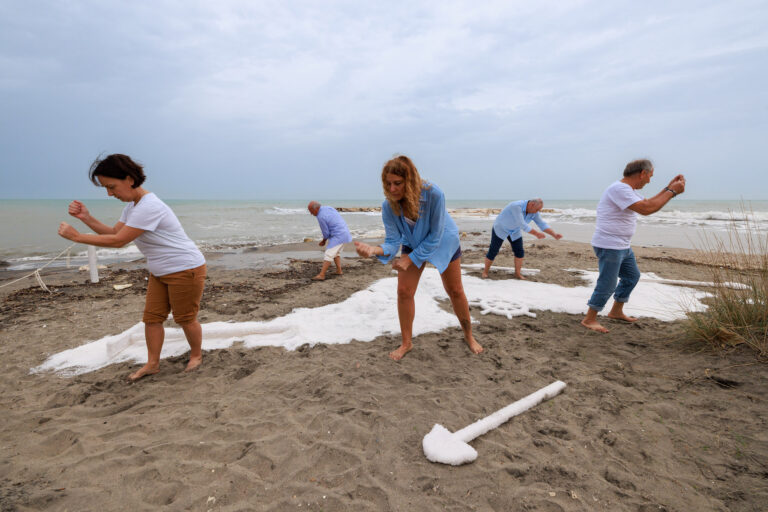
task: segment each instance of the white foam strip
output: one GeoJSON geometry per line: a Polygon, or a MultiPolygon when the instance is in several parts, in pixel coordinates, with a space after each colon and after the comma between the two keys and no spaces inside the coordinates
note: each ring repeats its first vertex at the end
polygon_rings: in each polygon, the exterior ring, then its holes
{"type": "MultiPolygon", "coordinates": [[[[695,281],[679,280],[662,278],[654,273],[643,273],[640,281],[689,286],[696,286],[713,287],[717,285],[713,282],[695,281]]],[[[718,285],[736,289],[749,289],[748,285],[742,283],[732,282],[723,282],[718,285]]]]}
{"type": "MultiPolygon", "coordinates": [[[[375,282],[366,289],[356,292],[342,302],[315,308],[297,308],[287,315],[263,322],[216,322],[203,324],[203,350],[227,348],[240,341],[245,347],[276,346],[292,351],[304,344],[314,345],[318,343],[333,344],[349,343],[353,340],[368,342],[382,335],[400,335],[397,311],[397,277],[390,277],[375,282]]],[[[516,280],[486,280],[464,274],[463,283],[469,304],[480,308],[482,314],[491,313],[511,317],[521,315],[536,316],[530,310],[545,310],[573,314],[583,314],[597,278],[597,272],[578,270],[585,281],[584,286],[568,288],[555,284],[516,280]]],[[[129,361],[137,363],[147,362],[143,323],[139,323],[120,334],[109,336],[51,356],[32,372],[51,370],[70,375],[86,373],[114,363],[129,361]]],[[[636,287],[624,311],[631,315],[656,318],[667,321],[684,318],[684,307],[699,312],[707,307],[699,301],[708,293],[688,288],[668,285],[651,281],[636,287]]],[[[415,298],[417,311],[414,322],[414,336],[460,326],[455,315],[439,303],[448,299],[437,271],[430,267],[424,271],[415,298]]],[[[185,354],[189,349],[181,328],[167,328],[161,358],[185,354]]]]}
{"type": "MultiPolygon", "coordinates": [[[[516,270],[512,267],[492,266],[490,271],[498,271],[505,272],[513,275],[516,270]]],[[[532,276],[540,273],[540,269],[521,268],[521,274],[527,276],[532,276]]],[[[466,269],[475,270],[484,270],[484,264],[462,264],[461,267],[466,269]]]]}

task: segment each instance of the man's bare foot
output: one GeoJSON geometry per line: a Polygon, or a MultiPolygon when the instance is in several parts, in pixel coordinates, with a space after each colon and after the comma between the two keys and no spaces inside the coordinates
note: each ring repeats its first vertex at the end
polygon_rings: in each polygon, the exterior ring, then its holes
{"type": "Polygon", "coordinates": [[[489,276],[487,272],[483,272],[481,275],[482,280],[483,279],[487,279],[489,276]]]}
{"type": "Polygon", "coordinates": [[[473,354],[478,354],[482,352],[483,352],[483,347],[473,338],[475,337],[471,337],[470,340],[465,340],[470,350],[473,354]]]}
{"type": "Polygon", "coordinates": [[[325,275],[324,275],[319,274],[313,277],[312,276],[312,280],[319,281],[324,281],[325,279],[325,275]]]}
{"type": "Polygon", "coordinates": [[[625,321],[631,323],[636,322],[638,318],[627,316],[627,315],[623,313],[617,314],[609,312],[606,316],[610,318],[625,321]]]}
{"type": "Polygon", "coordinates": [[[159,365],[150,365],[148,362],[147,364],[127,377],[130,382],[135,382],[142,378],[146,376],[155,374],[159,372],[159,365]]]}
{"type": "Polygon", "coordinates": [[[581,321],[581,325],[589,329],[596,331],[596,332],[607,333],[610,331],[604,327],[596,321],[588,321],[585,319],[581,321]]]}
{"type": "Polygon", "coordinates": [[[521,274],[514,274],[514,277],[520,280],[528,280],[521,274]]]}
{"type": "Polygon", "coordinates": [[[184,371],[186,372],[190,372],[197,369],[201,364],[202,362],[202,356],[197,356],[199,357],[190,357],[190,359],[184,371]]]}
{"type": "Polygon", "coordinates": [[[412,344],[406,345],[402,345],[397,349],[389,353],[389,356],[392,360],[397,361],[401,360],[412,348],[412,344]]]}

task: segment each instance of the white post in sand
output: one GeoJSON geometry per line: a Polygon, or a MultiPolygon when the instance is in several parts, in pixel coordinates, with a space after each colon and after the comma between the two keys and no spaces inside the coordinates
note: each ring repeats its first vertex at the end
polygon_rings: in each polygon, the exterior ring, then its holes
{"type": "Polygon", "coordinates": [[[97,265],[96,250],[95,246],[89,245],[87,250],[88,254],[89,268],[90,275],[90,279],[92,283],[98,283],[99,281],[98,270],[97,265]]]}
{"type": "Polygon", "coordinates": [[[423,439],[423,451],[429,460],[445,464],[458,465],[474,461],[478,455],[475,449],[470,446],[468,442],[503,424],[511,418],[560,393],[567,385],[561,381],[557,381],[535,392],[456,432],[452,433],[441,425],[435,424],[433,428],[423,439]]]}

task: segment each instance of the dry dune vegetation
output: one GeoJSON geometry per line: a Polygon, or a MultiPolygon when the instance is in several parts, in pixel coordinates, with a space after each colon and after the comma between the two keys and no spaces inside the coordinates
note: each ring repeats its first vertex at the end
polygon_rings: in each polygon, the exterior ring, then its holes
{"type": "Polygon", "coordinates": [[[745,344],[755,351],[761,360],[768,360],[768,234],[761,231],[752,220],[752,212],[742,205],[740,214],[732,215],[728,237],[723,239],[707,236],[703,238],[699,251],[703,260],[708,262],[714,284],[708,309],[704,312],[689,313],[688,318],[688,331],[693,338],[704,342],[719,350],[727,350],[739,345],[745,344]],[[743,283],[745,287],[732,287],[730,283],[743,283]]]}

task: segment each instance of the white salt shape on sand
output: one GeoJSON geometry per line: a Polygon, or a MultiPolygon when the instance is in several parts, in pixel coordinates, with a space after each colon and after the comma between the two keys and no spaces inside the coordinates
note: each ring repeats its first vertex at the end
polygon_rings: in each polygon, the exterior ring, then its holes
{"type": "MultiPolygon", "coordinates": [[[[716,285],[714,282],[694,281],[679,280],[662,278],[654,273],[650,272],[642,274],[641,281],[646,282],[653,282],[667,284],[673,284],[689,286],[694,286],[713,287],[716,285]]],[[[742,283],[732,282],[723,282],[718,284],[725,287],[736,289],[749,289],[748,285],[742,283]]]]}
{"type": "Polygon", "coordinates": [[[561,392],[567,385],[561,381],[556,381],[551,384],[453,433],[440,424],[435,424],[430,432],[423,437],[422,445],[425,455],[430,461],[454,465],[459,465],[474,461],[477,457],[477,451],[468,444],[472,440],[498,427],[513,417],[526,411],[544,401],[552,398],[561,392]]]}
{"type": "MultiPolygon", "coordinates": [[[[342,302],[315,308],[297,308],[287,315],[267,321],[234,323],[218,322],[203,324],[203,350],[227,348],[240,341],[245,347],[278,346],[292,351],[304,344],[343,344],[353,340],[368,342],[382,335],[398,335],[400,331],[397,314],[396,277],[380,279],[364,290],[356,292],[342,302]]],[[[463,285],[470,305],[480,307],[483,314],[492,313],[510,317],[522,315],[535,316],[530,310],[545,310],[573,314],[583,314],[597,278],[597,272],[578,270],[585,281],[585,286],[569,288],[554,284],[515,280],[485,280],[464,274],[463,285]]],[[[147,362],[143,323],[139,323],[122,333],[107,337],[52,355],[32,372],[55,371],[68,375],[87,373],[111,364],[129,361],[137,363],[147,362]]],[[[707,308],[699,300],[709,294],[697,290],[650,281],[636,287],[625,309],[626,314],[670,321],[685,317],[683,306],[698,312],[707,308]]],[[[414,322],[413,336],[460,326],[454,314],[441,307],[440,301],[448,301],[437,270],[430,267],[424,271],[415,297],[417,313],[414,322]]],[[[161,358],[180,355],[190,350],[181,328],[167,328],[161,358]]]]}
{"type": "MultiPolygon", "coordinates": [[[[510,274],[514,274],[515,270],[513,267],[492,266],[490,271],[499,271],[504,272],[510,274]]],[[[476,270],[484,271],[484,264],[462,264],[461,267],[465,269],[476,270]]],[[[540,269],[521,268],[521,274],[525,276],[532,276],[540,273],[540,269]]]]}

